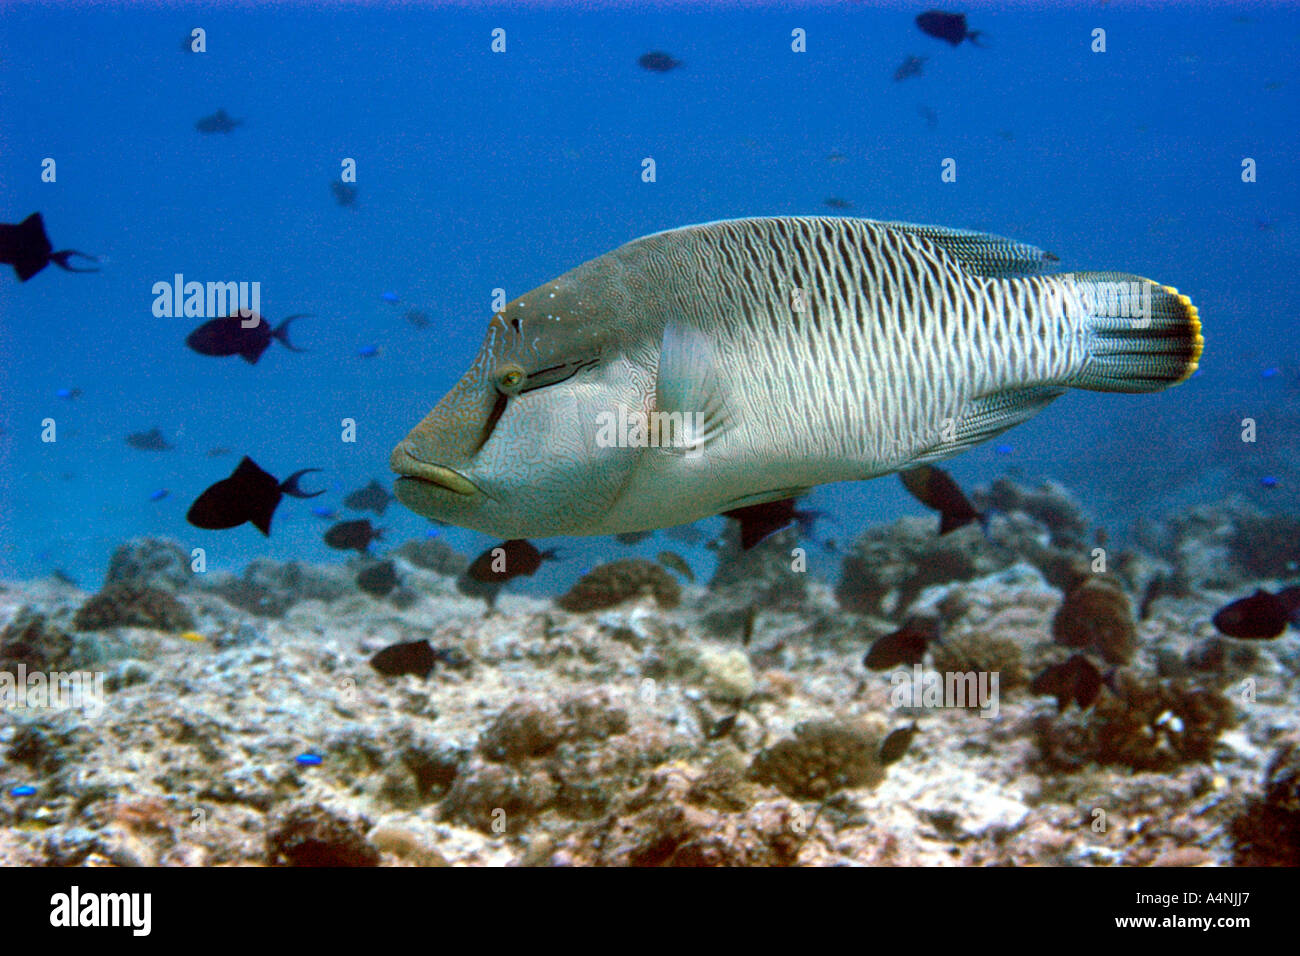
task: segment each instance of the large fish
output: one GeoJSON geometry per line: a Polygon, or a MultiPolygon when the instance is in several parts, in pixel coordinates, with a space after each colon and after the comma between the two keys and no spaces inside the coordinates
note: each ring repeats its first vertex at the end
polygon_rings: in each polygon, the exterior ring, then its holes
{"type": "Polygon", "coordinates": [[[677,525],[718,513],[798,495],[821,483],[869,478],[949,457],[1026,420],[1070,388],[1151,393],[1182,381],[1195,371],[1202,349],[1200,322],[1191,300],[1169,287],[1129,274],[1088,272],[1041,275],[1055,257],[1013,240],[962,230],[844,218],[748,218],[686,227],[639,238],[523,295],[492,318],[481,351],[460,381],[391,453],[398,499],[422,515],[508,539],[630,532],[677,525]]]}

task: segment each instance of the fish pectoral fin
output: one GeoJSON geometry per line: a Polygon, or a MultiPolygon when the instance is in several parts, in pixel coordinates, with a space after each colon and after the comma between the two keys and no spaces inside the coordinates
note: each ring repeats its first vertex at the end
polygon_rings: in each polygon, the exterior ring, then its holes
{"type": "Polygon", "coordinates": [[[927,240],[953,257],[969,272],[989,278],[1008,278],[1038,275],[1060,259],[1056,256],[1032,245],[989,233],[929,225],[895,222],[882,222],[882,226],[927,240]]]}
{"type": "Polygon", "coordinates": [[[701,450],[736,425],[735,415],[722,392],[717,369],[717,354],[713,343],[700,330],[671,320],[665,328],[660,354],[654,411],[664,417],[658,422],[660,447],[670,454],[685,454],[701,450]]]}
{"type": "Polygon", "coordinates": [[[992,438],[1032,417],[1067,390],[1063,387],[1042,385],[1001,391],[982,396],[968,403],[957,418],[951,440],[941,440],[923,451],[908,462],[909,466],[934,462],[957,454],[992,438]]]}

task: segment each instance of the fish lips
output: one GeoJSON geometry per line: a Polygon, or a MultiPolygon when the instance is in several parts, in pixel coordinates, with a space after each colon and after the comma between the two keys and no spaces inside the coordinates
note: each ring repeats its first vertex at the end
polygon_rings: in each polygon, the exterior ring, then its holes
{"type": "Polygon", "coordinates": [[[393,454],[390,465],[399,476],[394,487],[395,495],[402,504],[419,513],[430,513],[438,510],[438,505],[449,500],[462,502],[485,496],[482,490],[470,480],[451,468],[418,460],[399,447],[393,454]]]}

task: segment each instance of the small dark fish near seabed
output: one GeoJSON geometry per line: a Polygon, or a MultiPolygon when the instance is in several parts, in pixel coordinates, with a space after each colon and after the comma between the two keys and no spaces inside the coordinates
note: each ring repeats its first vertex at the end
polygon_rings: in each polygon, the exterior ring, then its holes
{"type": "Polygon", "coordinates": [[[504,583],[516,577],[534,575],[545,560],[558,560],[558,552],[554,549],[539,551],[530,541],[519,539],[507,541],[483,552],[473,561],[465,573],[471,579],[482,582],[504,583]]]}
{"type": "Polygon", "coordinates": [[[652,72],[666,73],[685,64],[662,51],[651,51],[639,57],[638,63],[642,68],[652,72]]]}
{"type": "Polygon", "coordinates": [[[384,676],[393,676],[412,675],[425,678],[432,671],[438,658],[428,640],[419,640],[391,645],[382,649],[371,658],[370,663],[373,669],[384,676]]]}
{"type": "Polygon", "coordinates": [[[901,666],[910,666],[922,663],[929,644],[940,640],[940,624],[935,617],[915,617],[906,621],[901,628],[877,639],[863,658],[863,664],[867,669],[876,671],[892,669],[901,666]]]}
{"type": "Polygon", "coordinates": [[[965,14],[931,10],[917,16],[915,23],[927,35],[946,41],[955,46],[966,40],[977,46],[985,46],[980,38],[984,35],[979,31],[968,31],[965,14]]]}
{"type": "Polygon", "coordinates": [[[222,530],[250,522],[265,535],[269,536],[272,517],[283,495],[299,498],[310,498],[323,494],[325,490],[309,493],[302,491],[298,484],[303,475],[322,470],[314,468],[303,469],[292,474],[283,482],[279,482],[246,455],[232,474],[206,489],[194,502],[187,513],[187,522],[196,527],[209,530],[222,530]]]}
{"type": "Polygon", "coordinates": [[[369,595],[376,598],[384,598],[398,586],[399,582],[395,563],[391,560],[377,561],[356,574],[355,582],[360,590],[369,595]]]}
{"type": "Polygon", "coordinates": [[[25,282],[52,263],[69,272],[98,272],[99,268],[73,266],[68,260],[74,256],[94,262],[98,258],[71,249],[55,251],[47,235],[41,213],[37,212],[30,215],[19,224],[0,224],[0,263],[12,266],[20,281],[25,282]]]}
{"type": "Polygon", "coordinates": [[[308,351],[295,347],[288,338],[288,330],[291,322],[310,314],[297,314],[289,316],[273,329],[265,318],[254,312],[246,318],[236,313],[225,317],[210,320],[191,332],[186,341],[187,346],[199,354],[215,357],[238,355],[251,364],[256,364],[273,340],[277,340],[288,350],[301,353],[308,351]],[[256,324],[249,325],[255,318],[256,324]]]}
{"type": "Polygon", "coordinates": [[[1063,712],[1074,701],[1082,711],[1093,704],[1101,690],[1104,680],[1101,672],[1092,661],[1082,654],[1075,654],[1065,662],[1049,666],[1034,678],[1031,689],[1034,694],[1055,696],[1059,713],[1063,712]]]}
{"type": "Polygon", "coordinates": [[[149,451],[168,451],[174,448],[173,444],[167,441],[158,428],[153,428],[148,431],[128,434],[125,439],[126,444],[135,449],[149,451]]]}
{"type": "Polygon", "coordinates": [[[1289,625],[1300,627],[1300,585],[1282,589],[1275,594],[1259,588],[1253,595],[1229,603],[1214,615],[1212,621],[1217,630],[1229,637],[1248,640],[1271,640],[1281,635],[1289,625]]]}
{"type": "Polygon", "coordinates": [[[366,554],[372,541],[383,539],[383,530],[374,528],[369,519],[342,521],[328,529],[323,538],[325,545],[337,550],[355,550],[361,554],[366,554]]]}
{"type": "Polygon", "coordinates": [[[887,766],[901,759],[905,754],[918,730],[918,724],[914,721],[908,726],[900,727],[890,732],[881,743],[878,754],[878,759],[883,766],[887,766]]]}
{"type": "Polygon", "coordinates": [[[490,610],[494,609],[498,593],[508,581],[520,576],[532,576],[546,560],[558,560],[558,552],[554,549],[540,551],[528,540],[517,539],[506,541],[479,554],[468,568],[456,581],[457,590],[470,597],[482,597],[490,610]]]}
{"type": "Polygon", "coordinates": [[[354,511],[370,511],[380,517],[384,514],[390,502],[396,499],[387,489],[376,480],[372,480],[367,486],[349,493],[343,500],[344,507],[354,511]]]}
{"type": "Polygon", "coordinates": [[[243,124],[242,120],[235,119],[228,115],[224,109],[218,109],[215,113],[200,119],[195,123],[195,128],[200,132],[205,134],[218,133],[229,133],[239,126],[243,124]]]}

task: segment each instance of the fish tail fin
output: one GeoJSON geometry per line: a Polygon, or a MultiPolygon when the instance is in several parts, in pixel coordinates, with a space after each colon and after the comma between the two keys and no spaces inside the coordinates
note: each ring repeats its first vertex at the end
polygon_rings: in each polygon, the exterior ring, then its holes
{"type": "Polygon", "coordinates": [[[305,474],[322,471],[321,469],[309,468],[295,472],[287,478],[279,485],[279,489],[282,493],[298,498],[309,498],[318,496],[325,493],[325,489],[309,493],[302,490],[299,486],[299,481],[305,474]]]}
{"type": "Polygon", "coordinates": [[[1155,392],[1187,380],[1196,370],[1204,348],[1197,306],[1175,289],[1130,273],[1071,273],[1075,288],[1087,309],[1088,353],[1083,368],[1070,384],[1083,389],[1116,392],[1155,392]]]}
{"type": "Polygon", "coordinates": [[[987,34],[983,31],[967,31],[966,38],[976,47],[985,48],[989,45],[986,41],[987,34]]]}
{"type": "Polygon", "coordinates": [[[310,351],[308,350],[295,347],[290,341],[288,337],[288,331],[290,323],[300,318],[312,316],[309,314],[296,314],[287,317],[275,328],[272,334],[274,338],[278,339],[284,347],[291,351],[300,353],[310,351]]]}

